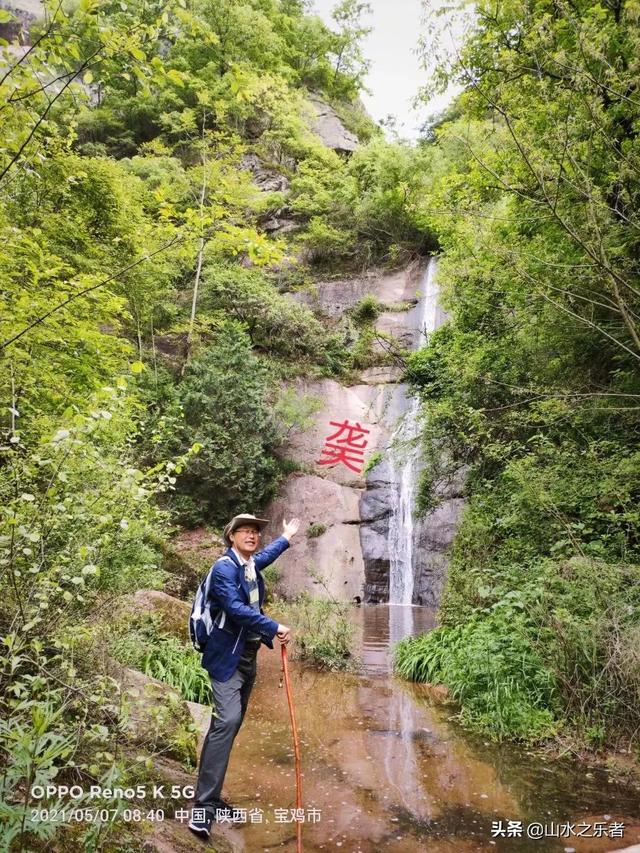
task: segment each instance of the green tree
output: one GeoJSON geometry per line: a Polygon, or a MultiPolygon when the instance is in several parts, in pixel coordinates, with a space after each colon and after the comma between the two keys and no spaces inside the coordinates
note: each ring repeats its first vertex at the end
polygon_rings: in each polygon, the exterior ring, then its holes
{"type": "Polygon", "coordinates": [[[631,583],[638,573],[637,410],[640,388],[638,333],[640,282],[637,265],[638,225],[635,202],[638,192],[637,102],[634,96],[634,59],[639,33],[633,4],[514,2],[475,4],[475,21],[459,54],[441,71],[443,82],[455,80],[465,88],[455,107],[424,144],[432,168],[423,177],[427,204],[418,203],[417,218],[435,228],[443,251],[438,277],[450,320],[408,364],[408,376],[423,395],[428,413],[424,432],[428,471],[421,494],[426,509],[438,502],[438,486],[463,464],[466,468],[469,506],[457,538],[442,604],[443,629],[402,652],[406,670],[450,683],[461,699],[463,720],[498,736],[541,737],[539,710],[547,712],[545,725],[562,724],[593,746],[631,736],[639,722],[632,698],[638,691],[638,670],[632,662],[639,621],[631,583]],[[510,637],[533,666],[515,677],[494,671],[491,652],[494,641],[506,644],[510,637]],[[471,680],[459,652],[470,644],[479,649],[480,666],[471,680]],[[490,688],[508,679],[509,690],[490,688]]]}
{"type": "Polygon", "coordinates": [[[240,324],[228,321],[220,327],[213,343],[197,355],[190,364],[178,389],[178,399],[185,418],[181,424],[171,425],[160,451],[179,452],[197,442],[201,449],[178,478],[172,505],[179,516],[190,524],[204,519],[221,525],[241,507],[258,509],[274,494],[277,467],[273,452],[276,436],[275,427],[269,419],[266,398],[268,384],[265,368],[252,352],[250,341],[240,324]]]}

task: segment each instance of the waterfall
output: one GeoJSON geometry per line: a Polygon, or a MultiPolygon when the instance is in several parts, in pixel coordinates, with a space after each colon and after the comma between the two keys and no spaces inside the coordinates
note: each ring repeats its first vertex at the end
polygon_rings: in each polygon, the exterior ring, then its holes
{"type": "MultiPolygon", "coordinates": [[[[413,538],[416,485],[419,473],[419,446],[418,442],[420,402],[417,396],[409,401],[408,409],[399,421],[393,436],[390,449],[390,461],[393,484],[392,495],[392,508],[390,517],[388,538],[390,562],[389,604],[412,604],[414,580],[413,565],[413,538]]],[[[436,276],[437,262],[435,258],[431,258],[425,271],[421,286],[421,298],[416,310],[419,332],[415,345],[416,349],[424,345],[430,332],[434,331],[441,323],[436,276]]]]}

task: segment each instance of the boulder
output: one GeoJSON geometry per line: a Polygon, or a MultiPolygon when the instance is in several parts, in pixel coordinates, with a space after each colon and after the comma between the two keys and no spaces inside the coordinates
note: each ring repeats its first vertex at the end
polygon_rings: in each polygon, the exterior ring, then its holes
{"type": "Polygon", "coordinates": [[[212,707],[209,705],[204,705],[194,702],[187,701],[186,705],[198,733],[197,753],[200,754],[202,749],[205,737],[210,725],[212,714],[212,707]]]}
{"type": "Polygon", "coordinates": [[[346,128],[334,109],[316,94],[311,94],[307,97],[311,103],[316,116],[312,122],[312,128],[319,137],[325,146],[343,154],[351,154],[356,150],[359,144],[357,137],[346,128]]]}
{"type": "Polygon", "coordinates": [[[133,608],[139,610],[143,610],[159,614],[161,618],[162,627],[165,632],[184,642],[188,639],[188,622],[191,609],[191,604],[180,600],[160,591],[143,589],[136,592],[132,598],[133,608]]]}
{"type": "Polygon", "coordinates": [[[300,228],[300,223],[295,219],[284,217],[273,216],[263,222],[261,226],[263,230],[273,235],[278,235],[288,233],[296,230],[300,228]]]}
{"type": "Polygon", "coordinates": [[[186,703],[177,691],[166,684],[111,660],[108,673],[121,685],[120,712],[123,724],[123,730],[131,743],[154,752],[159,752],[183,762],[194,763],[196,759],[197,731],[186,703]]]}
{"type": "Polygon", "coordinates": [[[168,577],[164,590],[171,596],[191,602],[198,585],[216,559],[221,556],[226,547],[221,537],[203,527],[192,529],[183,529],[171,539],[164,549],[163,560],[163,568],[167,573],[168,577]]]}

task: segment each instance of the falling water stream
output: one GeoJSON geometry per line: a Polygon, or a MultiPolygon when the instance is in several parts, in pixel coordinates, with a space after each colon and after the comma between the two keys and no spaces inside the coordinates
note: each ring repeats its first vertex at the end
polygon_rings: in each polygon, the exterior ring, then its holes
{"type": "MultiPolygon", "coordinates": [[[[419,448],[417,440],[419,432],[420,400],[414,395],[410,400],[406,411],[399,421],[393,437],[389,455],[393,480],[392,498],[393,502],[389,525],[390,584],[389,591],[389,604],[411,605],[413,598],[414,575],[413,554],[413,531],[417,480],[419,473],[419,448]]],[[[429,334],[441,325],[444,316],[438,305],[438,289],[436,280],[437,260],[432,257],[425,271],[421,289],[420,300],[417,307],[418,331],[415,343],[416,350],[425,343],[429,334]]]]}

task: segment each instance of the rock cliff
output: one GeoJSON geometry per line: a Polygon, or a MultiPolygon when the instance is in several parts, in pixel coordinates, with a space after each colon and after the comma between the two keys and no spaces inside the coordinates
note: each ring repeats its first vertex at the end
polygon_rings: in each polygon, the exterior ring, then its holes
{"type": "MultiPolygon", "coordinates": [[[[346,386],[332,379],[298,379],[294,385],[299,393],[314,395],[322,404],[309,429],[292,437],[285,453],[301,470],[289,476],[266,515],[272,520],[268,535],[277,535],[283,518],[298,515],[302,520],[302,531],[279,562],[281,574],[280,590],[288,596],[306,590],[323,594],[325,590],[340,600],[358,599],[373,603],[389,601],[389,523],[399,485],[387,452],[397,425],[410,406],[406,386],[400,382],[401,368],[392,364],[363,370],[355,383],[346,386]],[[345,422],[369,431],[360,437],[367,446],[351,468],[339,460],[327,465],[326,441],[345,422]]],[[[372,295],[387,308],[377,318],[376,327],[406,349],[417,345],[420,333],[422,286],[426,263],[421,261],[393,273],[370,272],[356,278],[318,283],[314,291],[289,294],[291,298],[308,305],[321,315],[334,322],[366,296],[372,295]]],[[[446,572],[447,556],[464,502],[462,495],[463,476],[440,490],[438,507],[422,519],[416,519],[413,528],[414,603],[437,605],[446,572]]],[[[441,323],[445,316],[438,310],[436,322],[441,323]]]]}

